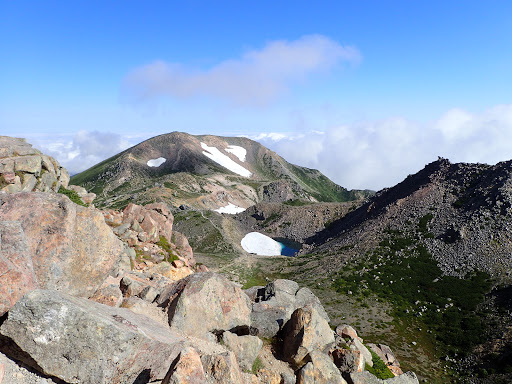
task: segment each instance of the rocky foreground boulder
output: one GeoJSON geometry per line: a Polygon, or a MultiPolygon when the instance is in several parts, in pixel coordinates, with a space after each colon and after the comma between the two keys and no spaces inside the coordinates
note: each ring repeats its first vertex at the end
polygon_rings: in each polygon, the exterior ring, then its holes
{"type": "Polygon", "coordinates": [[[43,192],[54,191],[58,191],[60,186],[67,187],[70,179],[69,173],[52,157],[45,155],[21,138],[15,138],[4,136],[0,136],[0,192],[10,192],[8,193],[38,191],[43,192]]]}
{"type": "MultiPolygon", "coordinates": [[[[267,383],[336,384],[357,383],[414,384],[419,382],[414,373],[408,372],[391,379],[381,380],[362,368],[353,370],[348,369],[335,358],[339,349],[353,350],[349,343],[360,339],[355,331],[342,326],[347,332],[341,340],[315,308],[308,306],[296,309],[283,328],[270,341],[258,338],[257,329],[251,328],[250,315],[253,303],[243,291],[223,277],[212,273],[198,273],[171,284],[161,294],[163,300],[158,308],[164,316],[158,320],[148,317],[149,312],[136,313],[129,309],[106,305],[53,290],[33,290],[21,298],[0,320],[0,383],[79,384],[128,383],[132,384],[153,383],[262,384],[267,383]],[[176,320],[180,326],[172,326],[176,320]]],[[[291,281],[280,281],[277,285],[293,286],[291,281]]],[[[152,304],[160,302],[157,295],[152,304]]],[[[389,355],[392,351],[381,347],[389,355]]]]}
{"type": "MultiPolygon", "coordinates": [[[[4,313],[9,307],[5,305],[6,300],[13,304],[21,294],[37,287],[62,291],[72,295],[87,297],[93,294],[112,271],[122,263],[126,248],[105,223],[101,212],[95,209],[82,207],[73,203],[66,197],[60,194],[35,192],[29,193],[22,192],[13,194],[0,194],[0,237],[1,241],[0,272],[0,289],[5,293],[8,286],[11,291],[1,299],[4,303],[0,309],[0,313],[4,313]]],[[[129,269],[129,259],[125,260],[129,269]]]]}

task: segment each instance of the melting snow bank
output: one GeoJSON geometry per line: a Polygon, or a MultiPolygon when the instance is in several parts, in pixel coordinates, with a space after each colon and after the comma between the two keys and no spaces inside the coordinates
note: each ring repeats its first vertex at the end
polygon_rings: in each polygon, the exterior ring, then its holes
{"type": "Polygon", "coordinates": [[[277,256],[281,255],[283,245],[280,243],[267,236],[257,232],[251,232],[242,239],[241,244],[242,248],[247,252],[256,254],[262,256],[277,256]]]}
{"type": "Polygon", "coordinates": [[[253,174],[250,171],[238,164],[226,155],[220,152],[219,148],[213,147],[209,147],[206,143],[201,142],[201,147],[204,149],[203,154],[209,158],[217,163],[233,172],[245,177],[249,177],[253,174]]]}
{"type": "Polygon", "coordinates": [[[231,203],[230,202],[227,206],[221,207],[215,210],[215,211],[220,213],[235,214],[245,211],[245,208],[239,207],[231,203]]]}
{"type": "Polygon", "coordinates": [[[225,150],[227,152],[234,154],[241,162],[245,162],[246,158],[247,151],[245,148],[238,146],[233,145],[229,145],[225,150]]]}
{"type": "Polygon", "coordinates": [[[160,158],[148,160],[147,163],[148,166],[151,167],[158,167],[163,164],[166,160],[165,158],[161,157],[160,158]]]}

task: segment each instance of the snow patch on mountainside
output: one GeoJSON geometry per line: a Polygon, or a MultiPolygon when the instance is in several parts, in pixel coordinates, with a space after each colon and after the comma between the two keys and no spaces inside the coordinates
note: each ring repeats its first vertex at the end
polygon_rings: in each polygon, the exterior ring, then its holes
{"type": "Polygon", "coordinates": [[[231,203],[230,203],[227,205],[214,210],[215,211],[220,213],[235,214],[245,211],[245,208],[240,207],[235,205],[231,203]]]}
{"type": "Polygon", "coordinates": [[[219,148],[213,147],[209,147],[206,143],[201,142],[201,147],[204,149],[203,154],[220,165],[235,173],[248,178],[253,174],[249,170],[238,164],[226,155],[220,152],[219,148]]]}
{"type": "Polygon", "coordinates": [[[249,253],[253,253],[262,256],[277,256],[281,255],[282,248],[282,244],[278,242],[267,236],[257,232],[251,232],[244,237],[241,241],[241,245],[244,250],[249,253]]]}
{"type": "Polygon", "coordinates": [[[163,164],[166,160],[165,158],[161,157],[160,157],[156,159],[152,159],[147,161],[147,165],[150,167],[158,167],[163,164]]]}
{"type": "Polygon", "coordinates": [[[225,150],[227,152],[234,154],[241,162],[245,162],[246,158],[247,151],[245,148],[238,146],[233,145],[229,145],[225,150]]]}

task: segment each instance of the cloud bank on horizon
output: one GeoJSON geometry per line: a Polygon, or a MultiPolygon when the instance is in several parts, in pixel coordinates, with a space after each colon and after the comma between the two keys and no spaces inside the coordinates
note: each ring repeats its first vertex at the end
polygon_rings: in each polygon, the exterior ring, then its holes
{"type": "Polygon", "coordinates": [[[273,150],[290,162],[311,168],[318,169],[338,184],[351,189],[370,189],[377,190],[397,184],[409,174],[415,173],[439,156],[447,158],[454,162],[477,162],[493,164],[498,162],[512,159],[512,104],[496,106],[478,114],[472,114],[461,109],[451,109],[436,120],[427,124],[422,124],[400,117],[390,118],[378,121],[371,121],[335,127],[322,131],[282,134],[265,133],[251,137],[273,150]]]}
{"type": "Polygon", "coordinates": [[[342,62],[356,65],[361,59],[361,55],[357,48],[350,46],[343,46],[328,37],[316,34],[304,36],[294,41],[279,40],[270,42],[261,50],[250,50],[238,59],[226,60],[208,69],[191,69],[179,63],[167,63],[163,61],[156,61],[136,69],[126,76],[123,85],[124,96],[129,100],[139,102],[167,96],[179,99],[187,99],[205,96],[226,101],[233,105],[250,106],[266,105],[288,90],[294,84],[305,80],[309,76],[329,70],[342,62]]]}
{"type": "MultiPolygon", "coordinates": [[[[439,156],[448,158],[453,162],[481,162],[490,164],[512,159],[512,104],[496,106],[478,114],[472,114],[461,109],[451,109],[430,124],[422,124],[400,117],[342,125],[321,131],[312,131],[296,133],[263,133],[256,135],[246,135],[275,151],[291,163],[318,169],[338,184],[350,189],[370,189],[377,190],[392,186],[401,181],[409,174],[415,173],[439,156]]],[[[147,138],[140,136],[124,136],[119,134],[81,131],[70,137],[63,137],[58,140],[42,141],[35,138],[29,140],[37,147],[54,157],[73,174],[84,170],[147,138]]]]}

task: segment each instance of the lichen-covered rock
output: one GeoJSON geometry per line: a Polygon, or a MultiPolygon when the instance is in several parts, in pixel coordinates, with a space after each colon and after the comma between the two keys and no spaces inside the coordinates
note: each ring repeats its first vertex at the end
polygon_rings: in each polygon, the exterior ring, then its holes
{"type": "Polygon", "coordinates": [[[108,306],[115,307],[119,307],[123,300],[123,296],[121,291],[119,285],[109,284],[104,287],[100,287],[89,299],[108,306]]]}
{"type": "Polygon", "coordinates": [[[334,343],[334,335],[327,322],[314,308],[299,308],[293,312],[290,319],[283,329],[283,354],[285,359],[295,366],[299,368],[307,363],[307,356],[314,351],[326,352],[334,343]]]}
{"type": "Polygon", "coordinates": [[[297,384],[347,384],[346,382],[342,377],[338,369],[331,360],[328,355],[317,351],[314,351],[309,354],[311,361],[302,367],[297,376],[297,384]]]}
{"type": "Polygon", "coordinates": [[[272,337],[276,335],[290,318],[292,314],[297,308],[306,307],[314,307],[321,316],[328,322],[329,318],[318,298],[307,288],[300,288],[296,282],[290,280],[278,279],[268,284],[264,287],[253,287],[246,291],[252,302],[252,312],[251,314],[252,326],[257,329],[259,337],[272,337]]]}
{"type": "Polygon", "coordinates": [[[8,351],[11,357],[18,359],[44,374],[57,377],[68,383],[95,384],[145,382],[164,379],[171,365],[185,345],[185,340],[174,332],[146,317],[121,308],[114,308],[102,305],[89,300],[73,297],[56,291],[34,290],[23,297],[8,313],[7,318],[0,328],[0,334],[10,341],[1,348],[8,351]]]}
{"type": "Polygon", "coordinates": [[[29,251],[28,243],[20,223],[19,222],[5,221],[0,223],[0,317],[7,311],[26,293],[34,289],[38,286],[29,251]]]}
{"type": "Polygon", "coordinates": [[[357,350],[346,349],[342,348],[339,348],[332,351],[332,355],[334,363],[342,373],[362,372],[365,367],[365,361],[362,356],[361,352],[357,350]]]}
{"type": "Polygon", "coordinates": [[[28,369],[0,352],[0,383],[3,384],[58,384],[55,380],[33,370],[28,369]]]}
{"type": "Polygon", "coordinates": [[[353,373],[349,374],[349,378],[353,384],[419,384],[419,381],[415,373],[410,371],[396,377],[388,379],[382,380],[373,375],[367,371],[365,371],[358,373],[353,373]]]}
{"type": "Polygon", "coordinates": [[[250,301],[243,291],[230,281],[219,275],[211,273],[197,273],[188,276],[165,289],[157,300],[158,304],[166,310],[171,328],[199,338],[209,339],[209,334],[214,331],[231,330],[237,327],[250,327],[250,301]]]}
{"type": "Polygon", "coordinates": [[[215,354],[205,354],[201,356],[201,361],[206,374],[206,384],[239,384],[243,381],[240,369],[235,356],[233,352],[227,350],[227,352],[215,354]]]}
{"type": "Polygon", "coordinates": [[[263,344],[262,340],[255,336],[247,335],[239,336],[226,330],[222,335],[222,341],[224,345],[232,351],[233,351],[238,361],[240,367],[245,370],[250,371],[261,349],[263,344]]]}
{"type": "Polygon", "coordinates": [[[18,221],[23,229],[27,240],[30,255],[39,286],[42,288],[60,290],[73,295],[89,297],[97,290],[108,275],[121,262],[124,245],[112,232],[106,224],[100,211],[79,206],[73,203],[65,195],[34,192],[27,193],[23,192],[15,194],[0,194],[0,221],[18,221]]]}
{"type": "Polygon", "coordinates": [[[360,351],[362,359],[364,360],[364,364],[368,364],[369,366],[373,366],[373,362],[371,353],[365,345],[357,338],[355,338],[349,342],[349,345],[350,349],[360,351]]]}
{"type": "Polygon", "coordinates": [[[202,384],[206,383],[206,378],[199,354],[197,352],[193,347],[185,347],[180,353],[177,359],[173,364],[173,366],[169,372],[168,377],[164,378],[163,384],[202,384]]]}
{"type": "Polygon", "coordinates": [[[27,143],[25,139],[0,136],[0,192],[12,193],[37,191],[44,192],[53,191],[57,192],[60,186],[66,187],[69,182],[69,174],[56,160],[48,156],[42,154],[39,150],[32,148],[31,144],[27,143]]]}

